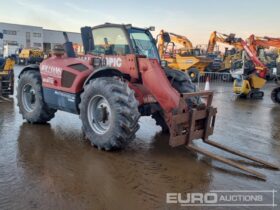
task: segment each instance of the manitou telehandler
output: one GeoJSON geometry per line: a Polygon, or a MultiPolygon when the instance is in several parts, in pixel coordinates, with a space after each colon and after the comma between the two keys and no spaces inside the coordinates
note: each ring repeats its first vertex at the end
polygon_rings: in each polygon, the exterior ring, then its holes
{"type": "Polygon", "coordinates": [[[124,148],[129,142],[135,138],[135,134],[139,127],[138,122],[140,116],[151,115],[159,125],[170,132],[170,138],[169,142],[172,147],[184,145],[189,149],[207,155],[215,159],[245,171],[261,179],[265,179],[264,175],[252,170],[233,161],[213,154],[194,145],[192,140],[201,139],[206,143],[225,150],[237,155],[250,159],[272,168],[278,168],[277,166],[223,146],[207,139],[213,133],[217,109],[211,106],[213,95],[211,91],[195,92],[195,87],[188,76],[180,71],[175,71],[166,67],[166,63],[160,61],[155,41],[148,29],[139,28],[129,25],[107,24],[92,27],[82,27],[81,31],[85,54],[82,58],[76,58],[72,43],[68,41],[67,33],[64,34],[66,41],[63,48],[56,46],[51,57],[46,59],[40,65],[31,65],[24,68],[19,76],[17,95],[19,109],[24,119],[31,123],[45,123],[54,117],[56,110],[61,110],[80,115],[82,123],[82,128],[86,138],[94,145],[100,149],[108,150],[124,148]]]}

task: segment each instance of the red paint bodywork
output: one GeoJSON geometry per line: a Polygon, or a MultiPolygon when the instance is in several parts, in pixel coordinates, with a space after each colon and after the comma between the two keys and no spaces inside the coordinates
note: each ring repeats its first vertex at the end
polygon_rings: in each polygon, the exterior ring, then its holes
{"type": "Polygon", "coordinates": [[[43,61],[40,65],[40,70],[45,65],[52,67],[56,67],[61,68],[62,71],[66,71],[75,74],[76,76],[72,86],[70,88],[62,87],[62,81],[61,83],[62,75],[56,75],[48,73],[45,73],[41,70],[41,74],[42,79],[43,83],[43,87],[54,89],[69,93],[73,93],[74,94],[79,92],[82,90],[84,82],[88,76],[92,73],[93,69],[93,67],[88,63],[90,62],[81,62],[81,60],[77,58],[74,58],[60,57],[53,56],[43,61]],[[82,63],[89,68],[85,71],[84,72],[80,72],[68,66],[71,65],[76,64],[78,63],[82,63]],[[49,79],[52,78],[54,82],[53,84],[48,82],[45,82],[45,79],[49,79]]]}
{"type": "MultiPolygon", "coordinates": [[[[109,69],[110,67],[117,69],[121,72],[130,76],[131,80],[129,86],[135,91],[135,95],[140,104],[158,102],[165,111],[168,112],[178,107],[180,99],[180,94],[172,87],[159,63],[156,59],[150,59],[142,57],[137,57],[133,54],[122,56],[121,55],[115,56],[97,56],[103,59],[109,58],[112,59],[121,59],[121,66],[108,66],[109,69]]],[[[43,61],[40,66],[43,83],[43,87],[49,88],[73,94],[80,93],[83,89],[84,83],[94,70],[99,70],[93,68],[92,61],[93,55],[86,55],[81,58],[68,58],[64,56],[61,57],[57,56],[53,56],[43,61]],[[62,86],[62,79],[63,71],[66,71],[76,75],[75,79],[72,86],[68,88],[62,86]],[[81,72],[69,67],[71,65],[81,63],[86,66],[89,69],[81,72]],[[42,68],[47,67],[51,69],[55,68],[60,70],[54,74],[50,71],[42,71],[42,68]]]]}

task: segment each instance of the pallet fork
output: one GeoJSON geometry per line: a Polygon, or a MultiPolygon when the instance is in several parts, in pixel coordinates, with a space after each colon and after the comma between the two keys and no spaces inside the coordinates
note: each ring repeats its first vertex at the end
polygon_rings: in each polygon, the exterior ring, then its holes
{"type": "Polygon", "coordinates": [[[169,143],[172,147],[183,145],[189,150],[200,153],[221,162],[244,171],[262,180],[266,180],[266,176],[260,173],[234,161],[210,152],[193,144],[193,141],[197,139],[202,139],[204,143],[236,155],[253,161],[261,164],[266,167],[273,169],[279,170],[279,166],[277,166],[268,162],[246,154],[210,140],[208,137],[213,134],[217,109],[211,106],[213,97],[213,92],[209,91],[204,91],[196,93],[190,93],[182,94],[180,104],[179,113],[172,115],[170,134],[171,134],[170,138],[169,143]],[[197,108],[194,108],[188,111],[184,108],[186,101],[195,96],[199,96],[205,100],[205,107],[201,109],[197,108]]]}

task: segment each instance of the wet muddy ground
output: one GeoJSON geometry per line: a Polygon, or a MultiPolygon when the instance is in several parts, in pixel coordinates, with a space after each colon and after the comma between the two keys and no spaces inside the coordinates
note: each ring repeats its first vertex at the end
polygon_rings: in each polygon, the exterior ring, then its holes
{"type": "MultiPolygon", "coordinates": [[[[151,118],[145,117],[140,120],[141,129],[137,132],[137,137],[125,150],[118,152],[109,152],[99,151],[82,138],[81,123],[78,116],[57,111],[56,117],[47,125],[31,125],[23,121],[16,105],[16,98],[10,102],[0,103],[0,209],[127,209],[188,209],[177,204],[166,204],[166,193],[173,192],[183,193],[194,192],[208,192],[212,190],[278,190],[275,197],[279,207],[280,172],[253,166],[245,162],[248,167],[253,168],[267,176],[267,181],[261,181],[245,174],[239,170],[230,167],[204,156],[190,152],[183,147],[171,148],[168,144],[168,136],[160,133],[160,129],[151,118]]],[[[214,103],[218,110],[215,133],[212,138],[216,141],[274,163],[280,164],[280,106],[272,103],[269,97],[270,89],[266,87],[264,100],[257,101],[234,100],[230,93],[231,89],[230,85],[212,85],[216,92],[214,99],[214,103]]],[[[218,154],[237,160],[242,159],[202,144],[198,141],[198,145],[218,154]]],[[[238,207],[242,209],[251,207],[238,207]]]]}

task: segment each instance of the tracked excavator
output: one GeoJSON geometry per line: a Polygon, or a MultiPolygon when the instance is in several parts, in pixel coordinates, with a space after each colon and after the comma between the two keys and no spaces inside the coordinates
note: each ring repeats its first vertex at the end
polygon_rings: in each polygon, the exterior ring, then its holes
{"type": "Polygon", "coordinates": [[[219,69],[215,70],[217,72],[225,72],[229,73],[230,70],[233,62],[237,60],[240,60],[242,57],[243,46],[236,40],[235,39],[235,34],[229,34],[229,35],[221,33],[215,31],[211,33],[208,44],[206,52],[209,55],[213,54],[217,43],[220,43],[228,45],[235,47],[234,48],[230,50],[227,48],[225,48],[225,52],[222,58],[222,64],[221,64],[219,69]]]}
{"type": "MultiPolygon", "coordinates": [[[[52,56],[44,60],[40,65],[36,64],[25,67],[19,74],[17,97],[19,110],[25,120],[31,123],[45,123],[54,118],[56,110],[60,110],[79,115],[82,122],[82,129],[87,139],[99,149],[108,150],[122,149],[135,138],[135,134],[139,127],[138,121],[140,116],[152,116],[160,126],[167,129],[170,135],[169,143],[172,147],[183,146],[192,151],[200,153],[219,161],[242,170],[260,179],[267,179],[264,175],[239,163],[207,151],[194,144],[194,140],[201,139],[207,144],[256,162],[273,169],[280,169],[276,165],[222,145],[210,140],[209,136],[213,134],[217,109],[212,106],[213,92],[209,91],[196,92],[195,88],[188,75],[180,71],[176,71],[167,67],[165,62],[161,62],[155,41],[150,32],[153,28],[142,28],[134,27],[130,24],[125,25],[107,23],[99,26],[81,28],[82,39],[85,52],[83,57],[76,57],[73,46],[64,32],[65,41],[64,46],[56,46],[53,50],[52,56]]],[[[169,41],[170,37],[165,37],[165,42],[169,41]]]]}
{"type": "Polygon", "coordinates": [[[191,42],[187,37],[179,35],[172,33],[166,32],[162,29],[160,33],[157,37],[157,45],[159,52],[160,58],[168,63],[168,66],[171,68],[180,70],[188,73],[192,81],[194,82],[198,81],[200,75],[204,75],[207,66],[212,63],[212,60],[206,57],[201,55],[201,50],[198,48],[194,48],[191,42]],[[164,39],[164,37],[169,37],[171,40],[164,39]]]}

